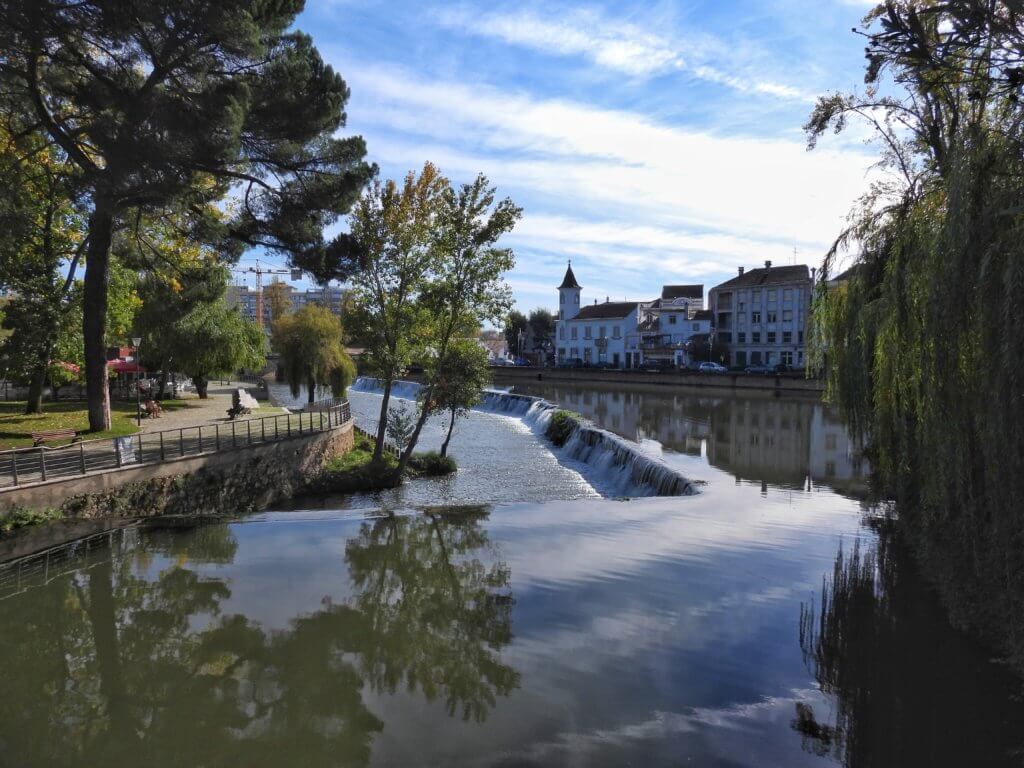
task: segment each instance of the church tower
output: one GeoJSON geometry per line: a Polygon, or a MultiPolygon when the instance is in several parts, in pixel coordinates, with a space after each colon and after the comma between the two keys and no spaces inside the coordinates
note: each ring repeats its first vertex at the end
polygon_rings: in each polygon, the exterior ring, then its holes
{"type": "Polygon", "coordinates": [[[559,312],[558,320],[570,320],[576,317],[580,309],[581,287],[578,283],[572,270],[570,261],[562,282],[558,289],[560,297],[559,312]]]}

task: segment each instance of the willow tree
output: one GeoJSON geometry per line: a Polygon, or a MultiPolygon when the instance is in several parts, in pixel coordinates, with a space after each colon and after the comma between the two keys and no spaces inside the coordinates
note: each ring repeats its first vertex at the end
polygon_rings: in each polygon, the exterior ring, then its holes
{"type": "Polygon", "coordinates": [[[303,388],[307,389],[309,403],[314,403],[317,386],[329,386],[336,397],[342,397],[355,377],[355,366],[345,350],[343,329],[339,318],[326,308],[313,304],[306,304],[294,313],[284,315],[274,322],[272,333],[272,345],[280,355],[285,378],[294,397],[298,397],[303,388]]]}
{"type": "Polygon", "coordinates": [[[870,441],[872,458],[884,484],[898,498],[901,526],[906,527],[932,576],[939,582],[956,620],[982,629],[1024,665],[1024,551],[1018,545],[1024,532],[1024,411],[1019,371],[1024,370],[1024,339],[1017,327],[1024,305],[1024,109],[1019,94],[1024,81],[1024,14],[1017,2],[970,0],[958,3],[890,2],[876,8],[865,17],[868,61],[866,92],[821,98],[806,127],[812,145],[828,130],[840,131],[854,118],[868,121],[881,145],[883,174],[853,212],[850,225],[824,260],[826,277],[845,247],[858,249],[855,267],[831,288],[825,280],[815,306],[815,337],[820,361],[827,366],[829,393],[870,441]]]}
{"type": "Polygon", "coordinates": [[[246,247],[261,247],[280,253],[321,281],[346,276],[350,261],[347,235],[326,242],[322,230],[350,207],[375,169],[363,162],[365,147],[361,138],[335,138],[345,121],[344,106],[350,94],[342,78],[323,62],[308,36],[292,29],[303,0],[119,0],[0,0],[0,111],[18,116],[76,166],[89,217],[83,304],[83,329],[90,429],[101,430],[110,427],[104,339],[111,241],[134,211],[179,206],[195,211],[194,237],[231,242],[234,255],[246,247]],[[233,186],[239,193],[237,216],[222,223],[202,215],[207,203],[221,199],[233,186]]]}

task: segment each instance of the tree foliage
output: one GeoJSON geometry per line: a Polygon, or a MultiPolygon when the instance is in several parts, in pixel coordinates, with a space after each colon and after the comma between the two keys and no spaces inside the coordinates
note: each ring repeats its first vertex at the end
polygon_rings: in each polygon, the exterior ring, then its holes
{"type": "Polygon", "coordinates": [[[446,436],[439,453],[446,457],[457,417],[468,415],[469,410],[482,400],[483,391],[491,382],[487,351],[475,339],[467,338],[457,340],[451,344],[445,358],[433,361],[439,370],[434,378],[436,382],[432,395],[434,399],[431,410],[448,413],[450,417],[446,436]]]}
{"type": "Polygon", "coordinates": [[[355,366],[344,347],[342,326],[339,318],[327,309],[314,304],[306,304],[295,313],[283,315],[273,324],[272,343],[280,355],[285,377],[293,396],[297,397],[303,388],[307,389],[309,403],[314,402],[317,386],[329,386],[336,397],[342,397],[355,377],[355,366]]]}
{"type": "Polygon", "coordinates": [[[824,261],[826,277],[844,247],[857,247],[856,265],[839,287],[823,287],[816,301],[814,333],[818,362],[827,369],[829,396],[839,401],[852,424],[869,438],[875,467],[899,503],[901,526],[907,528],[928,570],[939,581],[956,620],[981,629],[1024,664],[1024,552],[1017,544],[1024,535],[1024,413],[1019,372],[1024,369],[1024,339],[1016,327],[1024,309],[1024,172],[1021,100],[1024,17],[1017,3],[971,1],[959,3],[889,2],[868,13],[866,92],[822,98],[806,126],[811,145],[827,130],[842,130],[852,117],[868,119],[882,148],[881,176],[851,214],[851,223],[824,261]]]}
{"type": "Polygon", "coordinates": [[[205,399],[208,380],[213,376],[227,374],[244,367],[257,368],[265,361],[265,337],[257,324],[243,317],[237,308],[229,306],[221,299],[214,302],[200,304],[171,326],[166,349],[178,368],[192,378],[200,397],[205,399]]]}
{"type": "Polygon", "coordinates": [[[529,319],[521,312],[517,310],[512,310],[504,319],[504,324],[502,330],[506,343],[506,347],[510,354],[517,354],[520,347],[520,335],[524,336],[529,332],[530,326],[529,319]]]}
{"type": "Polygon", "coordinates": [[[156,214],[170,207],[191,212],[190,231],[198,239],[222,243],[236,255],[244,248],[260,246],[280,253],[321,280],[345,276],[352,264],[350,240],[345,233],[327,242],[322,230],[350,207],[375,169],[363,162],[363,140],[334,136],[345,123],[344,105],[350,93],[342,78],[323,62],[308,36],[291,27],[303,3],[253,0],[127,0],[114,4],[101,0],[1,0],[0,13],[0,109],[58,149],[76,171],[76,183],[89,211],[87,261],[83,300],[83,326],[91,427],[96,431],[109,425],[103,342],[111,243],[116,230],[130,226],[139,211],[156,214]],[[208,216],[208,204],[222,198],[232,186],[239,188],[239,204],[229,221],[208,216]]]}

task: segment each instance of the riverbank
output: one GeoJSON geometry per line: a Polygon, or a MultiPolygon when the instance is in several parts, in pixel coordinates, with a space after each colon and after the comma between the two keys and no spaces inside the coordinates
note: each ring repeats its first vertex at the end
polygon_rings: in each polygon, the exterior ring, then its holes
{"type": "Polygon", "coordinates": [[[491,369],[495,385],[510,385],[532,381],[572,382],[584,386],[592,384],[616,384],[624,387],[649,386],[696,390],[754,393],[765,393],[777,396],[791,396],[820,398],[824,391],[824,382],[819,379],[808,379],[796,374],[768,376],[739,373],[715,374],[706,374],[684,371],[653,372],[633,370],[615,370],[556,368],[496,367],[491,369]]]}

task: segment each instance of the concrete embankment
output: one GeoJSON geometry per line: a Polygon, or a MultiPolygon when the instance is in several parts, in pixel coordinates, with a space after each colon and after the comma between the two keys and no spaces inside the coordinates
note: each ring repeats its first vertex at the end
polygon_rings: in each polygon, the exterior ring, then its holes
{"type": "Polygon", "coordinates": [[[0,517],[17,507],[34,510],[57,509],[65,519],[76,520],[146,517],[160,515],[199,515],[232,514],[255,510],[296,493],[304,486],[306,479],[330,459],[351,449],[354,442],[353,422],[349,420],[331,428],[276,441],[108,470],[23,485],[0,491],[0,517]]]}
{"type": "Polygon", "coordinates": [[[820,397],[825,389],[820,379],[808,379],[795,375],[764,376],[733,373],[716,375],[677,371],[653,372],[589,369],[533,368],[509,367],[492,368],[494,383],[500,385],[509,385],[529,381],[562,381],[585,385],[594,383],[628,385],[639,385],[736,392],[767,393],[781,396],[820,397]]]}

